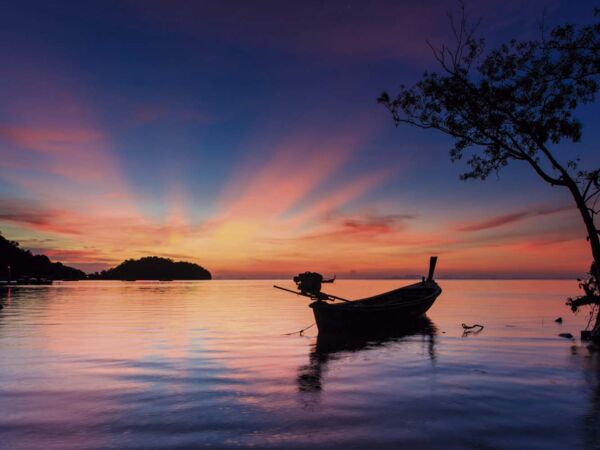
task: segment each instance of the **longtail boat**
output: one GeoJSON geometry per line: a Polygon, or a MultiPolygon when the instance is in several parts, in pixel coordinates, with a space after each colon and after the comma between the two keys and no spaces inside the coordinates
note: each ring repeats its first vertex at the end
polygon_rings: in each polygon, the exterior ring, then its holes
{"type": "Polygon", "coordinates": [[[309,272],[293,277],[300,291],[295,291],[277,286],[276,288],[311,298],[313,302],[309,305],[313,311],[318,329],[320,334],[366,333],[376,331],[391,330],[400,328],[416,321],[428,311],[442,291],[440,287],[433,279],[437,257],[431,257],[428,278],[423,277],[422,281],[371,297],[354,300],[349,300],[320,291],[320,285],[323,280],[319,281],[320,274],[309,272]],[[342,303],[327,303],[336,300],[342,301],[342,303]]]}

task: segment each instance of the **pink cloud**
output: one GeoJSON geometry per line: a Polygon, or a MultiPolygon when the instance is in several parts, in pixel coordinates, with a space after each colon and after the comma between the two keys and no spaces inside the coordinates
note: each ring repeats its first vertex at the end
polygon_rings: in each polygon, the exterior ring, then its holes
{"type": "Polygon", "coordinates": [[[345,239],[360,240],[358,242],[375,238],[389,239],[389,234],[400,232],[406,230],[406,222],[415,218],[413,215],[399,214],[378,215],[370,214],[362,216],[352,216],[348,217],[340,216],[332,219],[325,223],[325,230],[319,233],[306,235],[301,238],[303,240],[314,240],[345,239]]]}
{"type": "Polygon", "coordinates": [[[571,206],[562,206],[560,207],[548,207],[535,210],[528,210],[497,216],[484,220],[466,224],[459,227],[456,229],[459,231],[465,232],[486,230],[500,227],[509,224],[521,221],[530,218],[538,216],[544,216],[554,214],[573,209],[571,206]]]}
{"type": "Polygon", "coordinates": [[[330,130],[326,133],[308,133],[292,134],[274,146],[266,160],[239,167],[233,173],[229,183],[225,188],[221,201],[221,216],[228,217],[271,218],[284,213],[308,195],[316,190],[327,180],[334,175],[361,150],[362,146],[373,133],[373,126],[371,122],[358,120],[352,130],[345,127],[330,130]]]}
{"type": "Polygon", "coordinates": [[[4,222],[13,223],[33,229],[43,231],[50,231],[55,233],[71,235],[78,235],[83,234],[83,230],[79,228],[76,220],[73,220],[73,216],[69,211],[62,209],[56,209],[40,207],[33,203],[18,199],[14,199],[0,198],[0,222],[4,222]]]}
{"type": "Polygon", "coordinates": [[[99,250],[94,248],[90,249],[61,249],[42,247],[30,247],[29,250],[35,254],[44,254],[54,261],[60,261],[69,264],[109,264],[114,262],[114,259],[108,258],[99,250]]]}
{"type": "Polygon", "coordinates": [[[328,194],[320,197],[307,208],[293,216],[289,221],[297,226],[305,224],[309,221],[332,212],[346,204],[361,197],[382,183],[393,175],[397,173],[397,170],[385,169],[363,175],[328,194]]]}
{"type": "Polygon", "coordinates": [[[0,139],[8,142],[13,145],[43,153],[48,153],[52,155],[58,154],[68,156],[73,156],[81,152],[82,148],[92,143],[97,143],[101,140],[102,136],[99,132],[93,130],[78,128],[67,129],[49,128],[23,127],[6,126],[0,125],[0,139]]]}
{"type": "MultiPolygon", "coordinates": [[[[26,185],[39,185],[41,177],[46,181],[55,176],[53,190],[61,185],[72,193],[95,189],[98,193],[109,186],[114,190],[125,192],[127,188],[116,156],[113,152],[110,138],[106,132],[95,110],[88,100],[90,87],[77,83],[76,69],[61,61],[50,65],[48,58],[17,61],[8,67],[5,74],[14,90],[5,93],[0,108],[4,120],[0,125],[0,149],[10,157],[0,160],[0,169],[19,168],[18,173],[8,170],[0,170],[0,175],[11,184],[15,183],[26,190],[26,185]]],[[[46,188],[37,192],[29,192],[33,195],[46,193],[46,188]]]]}
{"type": "Polygon", "coordinates": [[[481,221],[462,226],[457,229],[459,231],[479,231],[498,227],[521,220],[525,218],[530,217],[530,213],[526,212],[520,212],[518,213],[508,214],[494,217],[490,219],[486,219],[481,221]]]}

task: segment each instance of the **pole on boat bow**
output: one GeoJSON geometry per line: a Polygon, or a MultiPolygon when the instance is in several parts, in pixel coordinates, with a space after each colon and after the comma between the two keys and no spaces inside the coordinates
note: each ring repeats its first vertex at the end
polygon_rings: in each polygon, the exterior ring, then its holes
{"type": "Polygon", "coordinates": [[[432,256],[431,255],[430,260],[429,272],[427,280],[433,280],[433,276],[434,274],[438,256],[432,256]]]}

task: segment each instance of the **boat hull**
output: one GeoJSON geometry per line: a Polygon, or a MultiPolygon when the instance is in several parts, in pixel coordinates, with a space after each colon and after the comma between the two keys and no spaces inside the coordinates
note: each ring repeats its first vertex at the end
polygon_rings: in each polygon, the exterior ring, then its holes
{"type": "Polygon", "coordinates": [[[321,301],[315,301],[310,306],[313,310],[317,326],[320,334],[361,334],[377,332],[392,332],[403,328],[419,320],[431,307],[441,292],[441,288],[431,279],[426,282],[412,285],[369,298],[340,304],[332,304],[321,301]]]}

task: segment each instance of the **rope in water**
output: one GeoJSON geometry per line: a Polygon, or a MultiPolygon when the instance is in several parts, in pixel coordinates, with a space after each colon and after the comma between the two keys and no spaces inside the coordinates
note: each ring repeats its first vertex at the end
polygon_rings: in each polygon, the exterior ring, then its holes
{"type": "Polygon", "coordinates": [[[475,324],[471,326],[467,325],[464,323],[462,323],[462,328],[466,330],[475,328],[479,328],[483,329],[484,327],[484,326],[479,324],[475,324]]]}

